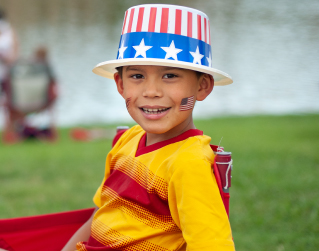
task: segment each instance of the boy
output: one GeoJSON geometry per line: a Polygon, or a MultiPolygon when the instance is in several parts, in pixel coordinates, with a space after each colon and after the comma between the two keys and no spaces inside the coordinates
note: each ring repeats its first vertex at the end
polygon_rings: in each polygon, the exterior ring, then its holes
{"type": "Polygon", "coordinates": [[[214,85],[223,85],[233,83],[227,74],[211,68],[211,53],[208,18],[204,13],[190,8],[170,5],[151,4],[131,7],[126,12],[117,60],[102,62],[92,70],[100,76],[114,78],[118,91],[125,101],[128,112],[138,125],[124,132],[108,155],[106,161],[105,176],[93,199],[97,207],[93,215],[77,232],[69,241],[64,250],[92,250],[234,250],[230,225],[211,167],[214,159],[214,154],[209,145],[210,139],[195,128],[192,116],[195,101],[202,101],[210,94],[214,85]]]}

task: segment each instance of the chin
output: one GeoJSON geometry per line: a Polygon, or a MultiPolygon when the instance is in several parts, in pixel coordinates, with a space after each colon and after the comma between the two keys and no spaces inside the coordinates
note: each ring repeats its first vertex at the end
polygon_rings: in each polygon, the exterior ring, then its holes
{"type": "Polygon", "coordinates": [[[164,130],[166,129],[160,126],[142,126],[143,130],[147,132],[147,133],[156,134],[163,134],[167,132],[168,131],[170,130],[164,130]]]}

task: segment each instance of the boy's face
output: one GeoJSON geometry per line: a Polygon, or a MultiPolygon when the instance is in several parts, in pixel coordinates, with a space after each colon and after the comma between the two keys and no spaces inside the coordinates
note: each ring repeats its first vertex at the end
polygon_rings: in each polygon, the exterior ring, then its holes
{"type": "Polygon", "coordinates": [[[206,74],[199,78],[194,71],[184,69],[160,66],[123,66],[122,79],[117,72],[114,76],[118,90],[125,100],[128,111],[133,119],[148,133],[159,134],[174,134],[178,135],[186,130],[191,129],[193,125],[192,116],[192,110],[196,100],[202,100],[210,93],[213,87],[213,80],[206,74]],[[205,91],[205,83],[212,81],[211,90],[205,91]]]}

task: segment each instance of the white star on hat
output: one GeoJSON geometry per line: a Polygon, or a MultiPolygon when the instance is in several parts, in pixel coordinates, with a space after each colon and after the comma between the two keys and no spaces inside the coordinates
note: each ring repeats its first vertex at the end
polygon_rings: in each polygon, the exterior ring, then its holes
{"type": "Polygon", "coordinates": [[[169,47],[161,47],[166,53],[165,59],[167,59],[171,57],[175,60],[177,61],[178,60],[177,58],[177,54],[183,50],[181,49],[179,49],[175,48],[174,40],[173,39],[169,47]]]}
{"type": "Polygon", "coordinates": [[[146,51],[153,47],[154,46],[145,46],[144,39],[144,37],[141,42],[138,46],[133,46],[133,47],[136,51],[136,53],[134,57],[135,58],[140,55],[144,58],[146,58],[146,51]]]}
{"type": "Polygon", "coordinates": [[[200,54],[198,45],[195,52],[190,52],[190,53],[194,58],[193,63],[196,63],[194,64],[199,63],[197,64],[201,65],[201,59],[205,56],[201,54],[200,54]]]}
{"type": "Polygon", "coordinates": [[[212,68],[212,60],[211,53],[209,53],[209,57],[206,57],[210,68],[211,66],[212,68]]]}
{"type": "Polygon", "coordinates": [[[119,54],[118,59],[121,59],[122,58],[123,60],[125,49],[126,51],[127,47],[124,47],[124,41],[122,41],[121,46],[118,51],[119,51],[119,54]]]}

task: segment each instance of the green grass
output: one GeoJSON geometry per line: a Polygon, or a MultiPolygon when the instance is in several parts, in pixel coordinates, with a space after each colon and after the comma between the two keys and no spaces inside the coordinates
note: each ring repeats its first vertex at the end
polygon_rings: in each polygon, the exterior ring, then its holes
{"type": "MultiPolygon", "coordinates": [[[[226,151],[231,151],[234,162],[233,177],[231,191],[230,219],[237,251],[263,250],[282,251],[286,250],[307,251],[318,250],[319,244],[319,152],[319,115],[298,115],[294,116],[265,116],[218,118],[196,121],[196,126],[212,137],[212,143],[218,144],[221,138],[226,151]]],[[[101,181],[103,176],[105,157],[111,146],[111,140],[85,143],[71,141],[68,136],[68,129],[60,129],[60,140],[54,144],[39,142],[26,142],[11,146],[0,145],[0,218],[14,217],[62,211],[89,207],[93,206],[92,197],[101,181]]]]}

